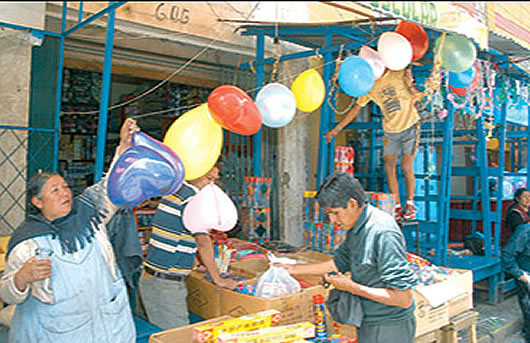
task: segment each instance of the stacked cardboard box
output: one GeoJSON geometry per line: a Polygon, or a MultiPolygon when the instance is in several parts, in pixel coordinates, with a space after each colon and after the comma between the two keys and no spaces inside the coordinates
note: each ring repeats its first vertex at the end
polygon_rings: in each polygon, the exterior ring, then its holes
{"type": "Polygon", "coordinates": [[[260,243],[270,240],[271,230],[271,215],[270,200],[272,184],[272,179],[265,177],[244,177],[244,198],[241,210],[242,214],[243,230],[248,239],[255,242],[260,243]]]}

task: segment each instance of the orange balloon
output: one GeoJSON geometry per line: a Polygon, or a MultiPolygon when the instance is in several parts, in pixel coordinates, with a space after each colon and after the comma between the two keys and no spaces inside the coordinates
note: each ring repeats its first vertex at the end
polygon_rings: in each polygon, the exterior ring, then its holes
{"type": "Polygon", "coordinates": [[[208,98],[208,109],[211,115],[216,122],[227,130],[243,135],[252,135],[259,131],[262,125],[262,119],[261,114],[257,106],[247,93],[237,87],[229,85],[224,85],[218,87],[211,92],[208,98]]]}
{"type": "Polygon", "coordinates": [[[397,28],[396,28],[395,32],[400,34],[404,36],[410,43],[412,47],[413,51],[413,56],[412,61],[418,60],[424,56],[428,49],[429,44],[429,40],[427,35],[424,29],[420,26],[414,23],[409,22],[405,21],[401,21],[397,28]]]}

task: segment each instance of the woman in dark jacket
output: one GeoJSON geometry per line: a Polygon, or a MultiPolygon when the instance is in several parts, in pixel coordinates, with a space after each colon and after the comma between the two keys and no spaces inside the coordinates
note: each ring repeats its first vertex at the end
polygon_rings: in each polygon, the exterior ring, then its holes
{"type": "Polygon", "coordinates": [[[530,191],[525,188],[520,188],[516,190],[514,197],[514,203],[508,207],[506,216],[505,221],[505,225],[510,231],[512,235],[518,225],[530,223],[530,217],[529,213],[530,205],[530,191]]]}

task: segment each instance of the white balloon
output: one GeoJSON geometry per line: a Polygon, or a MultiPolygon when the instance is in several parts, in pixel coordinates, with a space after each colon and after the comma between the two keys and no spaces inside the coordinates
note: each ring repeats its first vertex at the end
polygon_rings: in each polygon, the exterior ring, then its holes
{"type": "Polygon", "coordinates": [[[190,201],[185,207],[182,216],[184,227],[192,233],[199,232],[204,232],[210,229],[226,232],[234,228],[237,223],[238,217],[237,209],[235,205],[228,195],[221,190],[216,184],[209,184],[201,189],[190,201]]]}
{"type": "Polygon", "coordinates": [[[379,53],[375,50],[367,46],[363,45],[360,50],[358,55],[366,61],[371,66],[375,76],[375,80],[379,79],[383,74],[386,68],[384,62],[379,53]]]}
{"type": "Polygon", "coordinates": [[[401,34],[393,32],[384,32],[379,38],[377,45],[377,49],[386,67],[391,70],[401,70],[408,66],[412,60],[413,54],[413,50],[409,41],[401,34]]]}
{"type": "Polygon", "coordinates": [[[287,87],[278,83],[270,83],[263,87],[258,93],[255,102],[262,116],[263,125],[272,128],[279,128],[288,124],[295,117],[297,103],[296,98],[291,90],[287,87]]]}

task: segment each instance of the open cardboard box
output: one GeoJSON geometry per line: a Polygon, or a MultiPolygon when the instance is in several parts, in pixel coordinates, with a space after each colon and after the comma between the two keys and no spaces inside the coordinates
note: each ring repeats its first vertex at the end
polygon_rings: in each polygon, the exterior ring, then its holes
{"type": "Polygon", "coordinates": [[[204,325],[206,324],[219,322],[230,318],[230,316],[223,316],[215,318],[208,320],[199,322],[182,327],[167,330],[152,334],[149,338],[149,343],[193,343],[193,329],[198,326],[204,325]]]}
{"type": "Polygon", "coordinates": [[[450,277],[446,280],[427,286],[416,289],[413,293],[416,304],[415,314],[417,322],[416,336],[419,336],[442,327],[449,324],[449,319],[473,307],[473,278],[472,271],[468,270],[453,269],[459,274],[450,277]]]}

